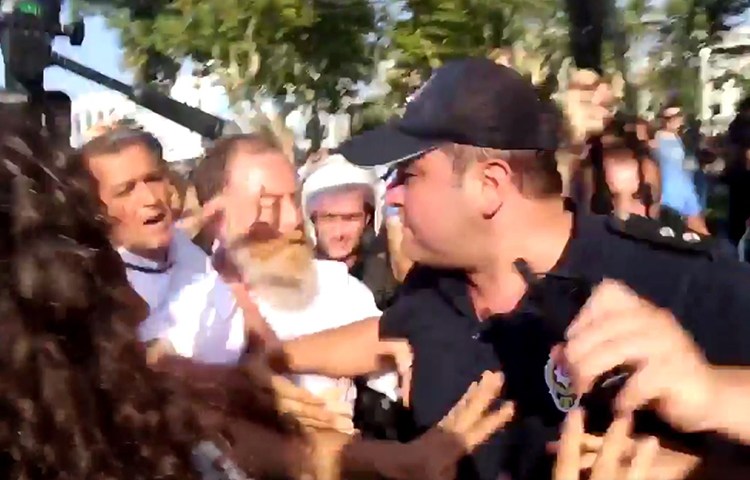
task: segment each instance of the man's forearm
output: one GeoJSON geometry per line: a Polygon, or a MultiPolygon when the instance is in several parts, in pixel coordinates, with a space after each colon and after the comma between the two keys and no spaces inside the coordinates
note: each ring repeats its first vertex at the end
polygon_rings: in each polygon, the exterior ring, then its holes
{"type": "Polygon", "coordinates": [[[379,372],[384,366],[384,360],[381,356],[379,334],[379,318],[370,318],[352,324],[283,342],[279,349],[269,353],[269,362],[272,368],[280,373],[317,374],[333,377],[351,377],[379,372]]]}

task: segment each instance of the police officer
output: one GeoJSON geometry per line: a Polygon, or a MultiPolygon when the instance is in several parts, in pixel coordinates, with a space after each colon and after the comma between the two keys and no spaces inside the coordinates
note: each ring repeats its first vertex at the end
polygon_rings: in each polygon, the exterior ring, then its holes
{"type": "MultiPolygon", "coordinates": [[[[514,478],[549,478],[544,446],[555,434],[566,413],[580,403],[574,383],[553,352],[593,288],[604,279],[616,279],[645,300],[672,313],[694,338],[710,363],[722,365],[748,364],[750,360],[750,296],[743,291],[750,280],[750,269],[717,257],[709,240],[687,230],[664,229],[652,220],[635,216],[625,219],[569,212],[563,203],[561,179],[539,123],[540,103],[532,86],[516,72],[480,58],[451,62],[440,68],[411,101],[401,119],[350,140],[339,149],[351,162],[366,166],[389,164],[399,169],[399,183],[388,192],[388,202],[402,206],[405,254],[418,263],[406,278],[399,299],[380,317],[285,345],[286,368],[354,376],[377,366],[378,338],[406,338],[414,352],[411,386],[411,405],[416,423],[424,429],[437,422],[484,369],[502,369],[506,379],[504,397],[515,400],[519,418],[461,465],[458,478],[496,480],[504,471],[514,478]]],[[[657,419],[636,422],[640,429],[661,435],[672,432],[657,419]]]]}

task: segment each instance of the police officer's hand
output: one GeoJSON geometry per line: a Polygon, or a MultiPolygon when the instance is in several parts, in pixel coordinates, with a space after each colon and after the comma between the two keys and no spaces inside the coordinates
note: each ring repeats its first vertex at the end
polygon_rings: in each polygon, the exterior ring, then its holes
{"type": "Polygon", "coordinates": [[[618,418],[612,424],[603,438],[587,435],[584,430],[584,415],[581,409],[575,409],[569,412],[564,423],[561,438],[558,444],[556,461],[552,480],[577,480],[581,479],[596,480],[647,480],[653,478],[649,473],[659,450],[658,441],[652,437],[640,440],[634,440],[629,435],[632,421],[630,416],[618,418]]]}
{"type": "Polygon", "coordinates": [[[399,479],[444,480],[451,480],[455,478],[456,467],[459,460],[485,441],[493,434],[504,427],[513,417],[514,405],[507,401],[499,410],[489,411],[490,406],[499,397],[503,384],[503,376],[499,373],[485,372],[479,382],[474,382],[453,409],[443,418],[439,424],[417,439],[407,444],[407,462],[394,477],[399,479]]]}
{"type": "Polygon", "coordinates": [[[704,412],[710,411],[714,389],[712,369],[690,336],[671,313],[639,297],[630,289],[618,282],[606,281],[595,289],[590,298],[568,330],[564,354],[567,367],[579,394],[587,394],[598,377],[616,367],[626,365],[635,369],[616,399],[615,406],[619,414],[628,414],[645,406],[653,409],[676,428],[688,432],[701,430],[706,426],[704,412]]]}

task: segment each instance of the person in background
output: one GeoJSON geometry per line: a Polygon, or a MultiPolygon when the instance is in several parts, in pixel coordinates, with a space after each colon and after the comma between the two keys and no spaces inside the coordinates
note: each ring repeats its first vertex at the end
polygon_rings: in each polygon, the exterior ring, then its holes
{"type": "Polygon", "coordinates": [[[703,235],[709,235],[703,224],[690,218],[684,219],[678,212],[661,202],[661,177],[658,164],[651,158],[635,152],[623,142],[615,140],[604,147],[604,162],[605,178],[613,199],[614,213],[620,216],[633,214],[652,218],[657,220],[664,225],[679,231],[689,228],[694,231],[703,235]]]}
{"type": "Polygon", "coordinates": [[[375,250],[379,245],[376,241],[376,235],[382,223],[380,212],[376,206],[376,179],[371,172],[352,165],[339,155],[332,155],[310,172],[302,182],[302,199],[303,211],[309,224],[318,258],[340,261],[346,264],[350,274],[365,284],[373,294],[378,308],[385,309],[390,303],[398,284],[391,271],[385,249],[375,250]]]}
{"type": "Polygon", "coordinates": [[[685,169],[685,159],[686,153],[680,135],[684,122],[684,117],[680,106],[676,104],[669,104],[663,108],[661,114],[662,127],[655,136],[653,154],[658,162],[661,174],[662,194],[662,204],[675,210],[683,217],[687,219],[687,224],[696,231],[708,232],[694,183],[690,175],[685,169]]]}
{"type": "Polygon", "coordinates": [[[726,142],[728,159],[726,168],[721,180],[727,185],[729,191],[728,208],[728,237],[736,246],[746,231],[746,223],[750,217],[750,98],[746,98],[740,103],[737,115],[730,125],[727,134],[726,142]]]}

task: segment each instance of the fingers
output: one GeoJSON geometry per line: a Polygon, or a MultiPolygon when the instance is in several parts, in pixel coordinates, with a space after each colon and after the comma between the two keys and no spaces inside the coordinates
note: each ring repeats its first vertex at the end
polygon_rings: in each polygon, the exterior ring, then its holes
{"type": "Polygon", "coordinates": [[[470,452],[478,445],[482,444],[491,436],[502,428],[513,419],[515,412],[515,406],[513,402],[505,402],[499,410],[495,411],[480,419],[478,423],[470,430],[465,440],[465,448],[470,452]]]}
{"type": "Polygon", "coordinates": [[[658,361],[663,356],[655,352],[657,347],[652,347],[653,339],[645,337],[641,334],[635,333],[596,346],[583,357],[579,357],[574,360],[568,359],[567,364],[569,372],[573,379],[576,390],[581,395],[587,393],[601,375],[617,367],[625,364],[639,367],[647,361],[658,361]]]}
{"type": "Polygon", "coordinates": [[[592,468],[590,480],[610,480],[620,478],[621,462],[632,424],[632,417],[627,416],[616,418],[613,422],[605,434],[603,441],[602,447],[592,468]]]}
{"type": "Polygon", "coordinates": [[[666,382],[670,381],[664,374],[663,365],[659,366],[654,362],[649,362],[646,366],[633,374],[627,381],[619,393],[615,401],[615,406],[618,412],[622,414],[630,414],[660,397],[666,382]]]}
{"type": "Polygon", "coordinates": [[[503,384],[503,376],[498,372],[485,372],[480,381],[472,384],[462,398],[438,426],[443,432],[452,434],[460,441],[466,451],[470,451],[508,423],[514,416],[514,406],[511,402],[507,402],[498,410],[488,413],[489,406],[499,397],[503,384]]]}
{"type": "Polygon", "coordinates": [[[561,439],[558,445],[558,453],[553,472],[553,480],[578,480],[581,469],[581,443],[584,436],[584,418],[583,411],[579,408],[575,408],[568,413],[563,424],[561,439]]]}
{"type": "Polygon", "coordinates": [[[641,300],[629,288],[619,282],[611,280],[604,279],[592,292],[590,297],[577,316],[566,331],[566,336],[569,339],[575,336],[582,330],[593,323],[596,319],[606,317],[609,313],[620,311],[629,307],[641,300]]]}
{"type": "Polygon", "coordinates": [[[191,214],[184,217],[177,222],[178,229],[186,229],[190,231],[196,231],[201,229],[207,224],[223,213],[226,207],[227,203],[226,197],[220,195],[205,203],[201,208],[192,211],[191,214]]]}
{"type": "Polygon", "coordinates": [[[413,353],[408,341],[398,340],[381,342],[382,355],[391,357],[395,363],[398,373],[403,376],[407,371],[411,369],[413,362],[413,353]]]}
{"type": "Polygon", "coordinates": [[[580,409],[574,409],[569,412],[563,425],[561,439],[557,444],[557,456],[553,474],[553,480],[577,480],[584,478],[591,480],[645,480],[658,452],[658,442],[654,437],[634,442],[630,435],[633,420],[631,415],[619,417],[614,421],[603,437],[597,437],[586,434],[584,430],[584,412],[580,409]],[[590,470],[590,476],[581,474],[590,470]]]}
{"type": "Polygon", "coordinates": [[[503,383],[503,377],[501,373],[497,372],[484,372],[479,382],[472,383],[468,390],[440,424],[443,430],[454,431],[459,434],[467,430],[479,420],[493,401],[499,396],[503,383]]]}
{"type": "Polygon", "coordinates": [[[629,469],[624,480],[644,480],[648,478],[649,472],[654,464],[660,448],[656,437],[650,437],[637,443],[635,456],[632,461],[629,469]]]}

